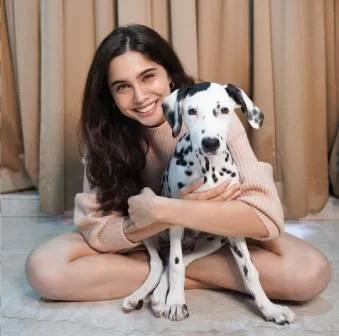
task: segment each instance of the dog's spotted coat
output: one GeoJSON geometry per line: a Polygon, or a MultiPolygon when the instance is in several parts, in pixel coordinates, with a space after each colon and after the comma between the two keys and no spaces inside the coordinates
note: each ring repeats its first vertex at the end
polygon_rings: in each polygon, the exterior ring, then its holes
{"type": "MultiPolygon", "coordinates": [[[[163,107],[166,118],[172,129],[172,133],[174,137],[178,135],[184,122],[188,131],[179,139],[173,157],[163,175],[163,195],[169,197],[175,197],[180,189],[203,176],[204,184],[198,191],[207,190],[229,179],[235,184],[240,180],[238,171],[227,145],[227,134],[231,119],[235,108],[240,107],[252,127],[257,128],[262,126],[264,117],[262,113],[241,89],[231,84],[224,85],[206,82],[176,90],[164,100],[163,107]]],[[[159,239],[164,239],[163,234],[148,239],[144,242],[150,254],[150,273],[143,285],[123,301],[123,311],[130,311],[141,307],[142,303],[151,292],[151,299],[152,309],[156,316],[164,315],[172,320],[182,320],[189,316],[184,293],[185,267],[195,260],[214,252],[224,245],[228,245],[237,264],[246,288],[266,320],[273,321],[278,324],[291,323],[296,316],[289,308],[272,303],[266,295],[259,281],[258,273],[251,260],[245,239],[240,237],[225,237],[208,234],[185,229],[179,224],[169,230],[170,249],[168,260],[164,266],[159,254],[159,239]],[[190,249],[183,252],[183,247],[190,241],[190,249]]]]}

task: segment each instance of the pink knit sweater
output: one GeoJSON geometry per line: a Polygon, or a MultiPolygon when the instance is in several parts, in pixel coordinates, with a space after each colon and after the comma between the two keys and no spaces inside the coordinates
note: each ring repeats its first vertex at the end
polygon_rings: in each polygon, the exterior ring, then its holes
{"type": "MultiPolygon", "coordinates": [[[[242,194],[238,199],[250,205],[267,228],[269,236],[259,240],[272,240],[284,231],[283,211],[273,179],[271,165],[257,160],[250,146],[245,130],[235,113],[228,134],[228,144],[235,163],[238,167],[242,188],[242,194]]],[[[98,205],[96,198],[95,190],[89,190],[87,180],[85,176],[84,185],[84,192],[76,194],[75,199],[74,224],[91,247],[101,252],[123,252],[136,247],[141,243],[131,243],[124,234],[125,222],[125,217],[120,216],[115,212],[105,216],[95,211],[98,205]]],[[[146,129],[150,146],[146,166],[142,174],[145,186],[149,187],[159,195],[161,187],[161,176],[173,153],[178,138],[173,138],[168,123],[164,123],[158,127],[146,129]]],[[[185,131],[184,127],[180,135],[185,131]]]]}

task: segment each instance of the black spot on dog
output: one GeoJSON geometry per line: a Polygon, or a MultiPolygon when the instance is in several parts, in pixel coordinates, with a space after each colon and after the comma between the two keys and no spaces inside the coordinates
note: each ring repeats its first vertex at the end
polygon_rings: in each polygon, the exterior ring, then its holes
{"type": "Polygon", "coordinates": [[[194,165],[194,162],[190,161],[189,160],[189,165],[192,166],[194,165]]]}
{"type": "Polygon", "coordinates": [[[215,237],[214,236],[211,236],[207,237],[208,242],[209,241],[211,241],[215,240],[215,237]]]}
{"type": "Polygon", "coordinates": [[[185,184],[181,182],[177,182],[179,183],[177,184],[179,189],[183,188],[185,185],[185,184]]]}
{"type": "Polygon", "coordinates": [[[178,264],[179,262],[179,258],[177,257],[175,257],[175,264],[178,264]]]}
{"type": "Polygon", "coordinates": [[[212,170],[212,172],[215,172],[215,167],[213,165],[212,170]]]}
{"type": "Polygon", "coordinates": [[[243,268],[244,273],[247,278],[248,273],[248,269],[246,265],[244,265],[243,268]]]}
{"type": "Polygon", "coordinates": [[[176,165],[181,166],[187,166],[187,161],[183,160],[180,160],[180,159],[176,161],[176,165]]]}
{"type": "Polygon", "coordinates": [[[139,300],[137,306],[136,305],[135,310],[140,310],[142,308],[143,304],[143,300],[139,300]]]}
{"type": "Polygon", "coordinates": [[[205,157],[205,166],[207,173],[209,170],[210,165],[209,167],[209,161],[207,157],[205,157]]]}
{"type": "Polygon", "coordinates": [[[232,172],[231,177],[236,177],[236,173],[234,172],[232,172]]]}
{"type": "Polygon", "coordinates": [[[204,128],[201,132],[202,132],[203,135],[205,132],[204,128]]]}
{"type": "Polygon", "coordinates": [[[168,185],[168,190],[170,195],[172,192],[171,193],[171,189],[168,185]]]}
{"type": "Polygon", "coordinates": [[[206,172],[205,168],[202,168],[202,173],[205,174],[206,174],[206,172]]]}
{"type": "Polygon", "coordinates": [[[216,177],[215,173],[213,173],[212,176],[214,182],[216,183],[218,180],[217,175],[216,177]]]}
{"type": "Polygon", "coordinates": [[[221,109],[221,113],[224,114],[228,114],[229,113],[229,109],[226,107],[222,107],[221,109]]]}
{"type": "Polygon", "coordinates": [[[201,149],[199,147],[199,153],[202,157],[203,155],[203,153],[201,149]]]}
{"type": "Polygon", "coordinates": [[[190,152],[192,151],[192,146],[188,146],[184,151],[185,156],[186,155],[190,152]]]}
{"type": "Polygon", "coordinates": [[[204,185],[207,181],[207,176],[204,176],[204,185]]]}
{"type": "Polygon", "coordinates": [[[190,136],[188,133],[185,139],[188,143],[191,139],[190,140],[190,136]]]}
{"type": "Polygon", "coordinates": [[[258,112],[255,108],[253,111],[253,115],[256,116],[257,116],[258,112]]]}
{"type": "Polygon", "coordinates": [[[221,176],[224,176],[224,173],[223,172],[219,172],[220,177],[221,176]]]}
{"type": "Polygon", "coordinates": [[[215,109],[213,109],[213,114],[216,118],[217,116],[217,110],[215,109]]]}
{"type": "Polygon", "coordinates": [[[228,84],[226,88],[226,90],[229,95],[237,104],[241,106],[241,108],[245,114],[247,112],[246,105],[241,93],[241,90],[237,87],[232,84],[228,84]]]}
{"type": "MultiPolygon", "coordinates": [[[[191,86],[187,86],[183,87],[184,91],[184,97],[188,96],[192,96],[197,93],[202,91],[206,91],[211,85],[211,83],[209,82],[200,82],[202,83],[198,83],[191,86]]],[[[178,93],[178,100],[179,98],[179,94],[180,90],[178,93]]]]}
{"type": "Polygon", "coordinates": [[[243,258],[243,254],[242,253],[238,248],[236,245],[231,245],[231,248],[233,251],[234,252],[241,258],[243,258]]]}
{"type": "Polygon", "coordinates": [[[226,239],[224,238],[222,238],[220,242],[223,244],[225,243],[226,239]]]}
{"type": "Polygon", "coordinates": [[[192,171],[187,171],[189,170],[185,171],[185,173],[187,176],[191,176],[192,175],[192,171]]]}

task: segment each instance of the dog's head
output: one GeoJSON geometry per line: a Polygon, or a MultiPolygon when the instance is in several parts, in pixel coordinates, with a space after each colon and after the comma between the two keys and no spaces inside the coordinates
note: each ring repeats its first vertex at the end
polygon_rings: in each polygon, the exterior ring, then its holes
{"type": "Polygon", "coordinates": [[[193,147],[199,153],[205,155],[213,155],[220,154],[226,150],[226,139],[231,119],[235,108],[240,107],[247,118],[250,125],[254,128],[259,128],[263,125],[264,116],[258,107],[254,105],[250,98],[246,95],[244,91],[232,84],[222,85],[216,83],[204,82],[178,89],[172,92],[169,96],[164,99],[163,106],[164,114],[172,129],[172,134],[175,138],[179,133],[184,122],[190,134],[193,147]]]}

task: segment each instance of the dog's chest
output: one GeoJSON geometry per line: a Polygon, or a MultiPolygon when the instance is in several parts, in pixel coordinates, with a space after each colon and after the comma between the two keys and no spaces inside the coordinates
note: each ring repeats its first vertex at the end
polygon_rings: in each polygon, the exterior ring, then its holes
{"type": "Polygon", "coordinates": [[[204,178],[204,185],[200,187],[198,191],[202,191],[207,190],[220,184],[230,178],[232,183],[239,182],[239,173],[228,148],[222,155],[206,157],[195,152],[192,145],[188,134],[185,134],[178,142],[173,156],[168,167],[164,172],[162,182],[162,195],[169,197],[174,197],[180,189],[202,177],[204,178]]]}

